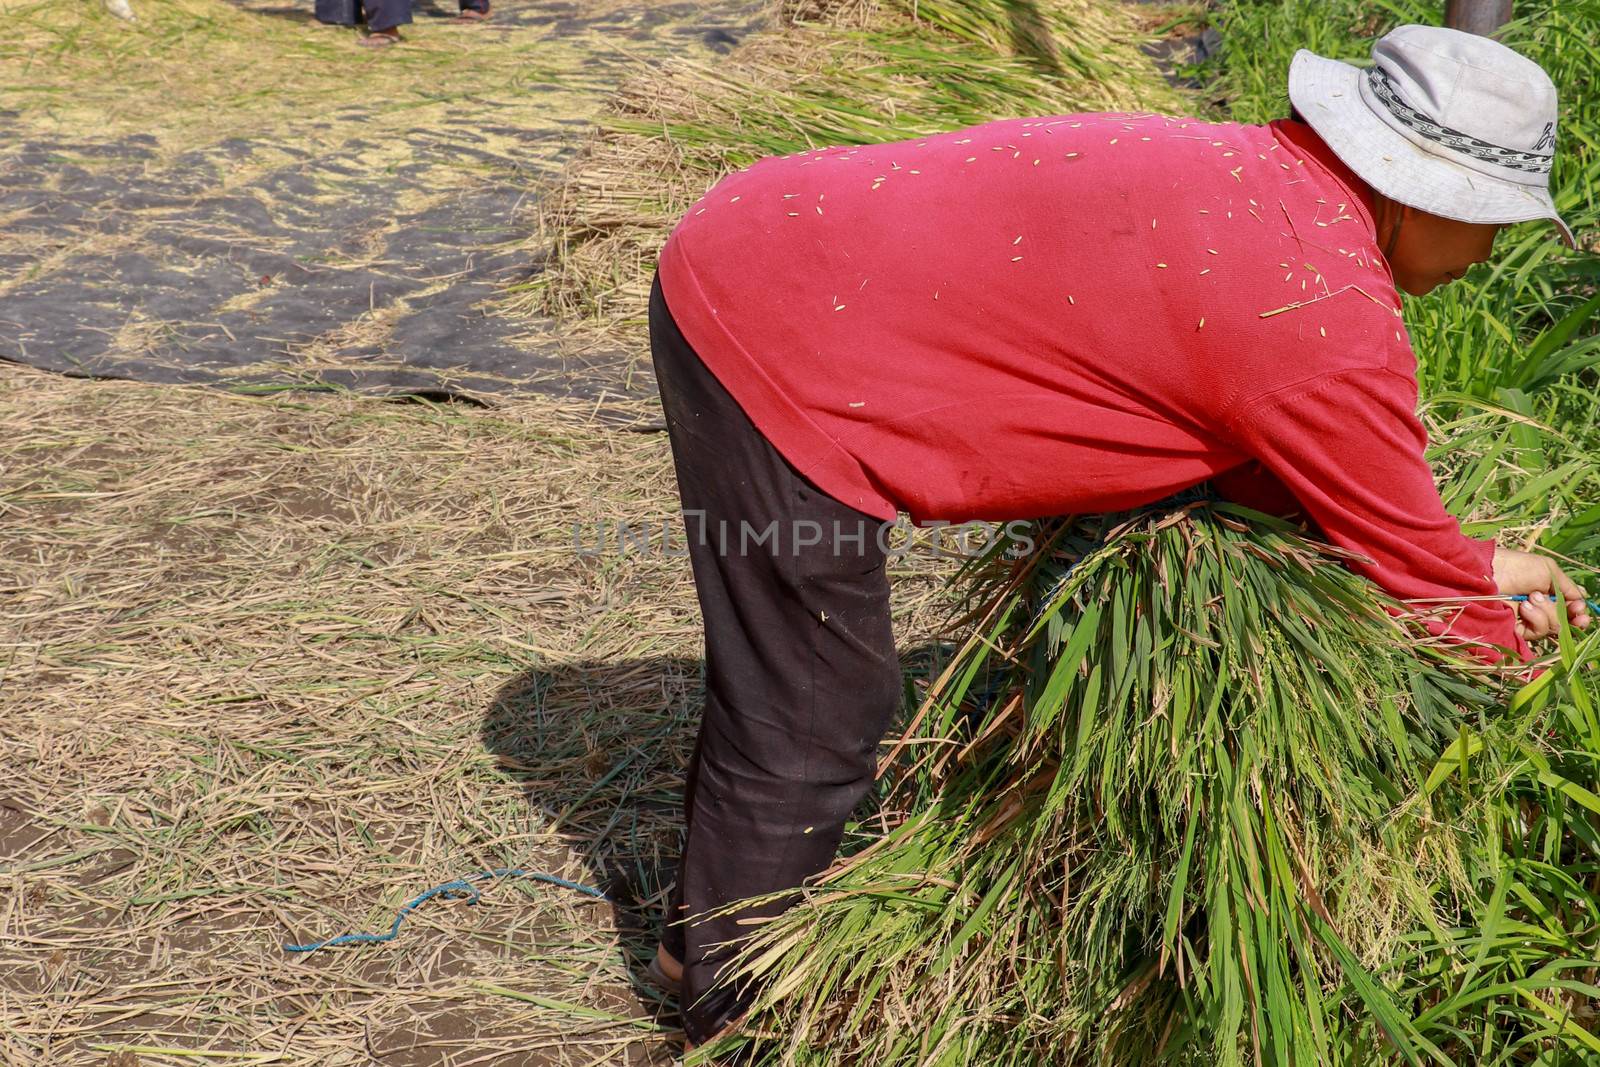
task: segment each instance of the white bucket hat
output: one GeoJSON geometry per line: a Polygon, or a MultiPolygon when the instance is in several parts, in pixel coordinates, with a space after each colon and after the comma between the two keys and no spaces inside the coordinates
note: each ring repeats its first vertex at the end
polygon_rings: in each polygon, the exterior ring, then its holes
{"type": "Polygon", "coordinates": [[[1549,189],[1557,116],[1557,95],[1553,83],[1539,65],[1490,38],[1444,28],[1406,24],[1385,35],[1372,46],[1373,67],[1363,69],[1300,49],[1289,71],[1289,96],[1294,106],[1342,162],[1383,196],[1437,216],[1473,223],[1507,223],[1541,219],[1552,220],[1569,246],[1575,243],[1570,229],[1557,213],[1549,189]]]}

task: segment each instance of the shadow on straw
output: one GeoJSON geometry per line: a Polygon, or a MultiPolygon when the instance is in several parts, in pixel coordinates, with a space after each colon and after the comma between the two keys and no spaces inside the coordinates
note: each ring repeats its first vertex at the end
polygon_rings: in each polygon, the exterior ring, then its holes
{"type": "MultiPolygon", "coordinates": [[[[665,1026],[676,1025],[676,1004],[652,985],[645,968],[654,957],[667,897],[675,878],[682,837],[682,789],[703,703],[703,661],[697,658],[665,656],[618,660],[566,662],[524,672],[506,683],[488,705],[481,727],[482,741],[508,779],[516,784],[542,816],[533,822],[549,830],[579,863],[579,871],[554,871],[605,891],[611,906],[614,927],[630,960],[630,985],[642,1010],[665,1026]]],[[[901,650],[902,671],[913,681],[931,678],[950,649],[935,642],[901,650]]],[[[869,793],[857,814],[864,819],[877,811],[877,798],[869,793]]]]}

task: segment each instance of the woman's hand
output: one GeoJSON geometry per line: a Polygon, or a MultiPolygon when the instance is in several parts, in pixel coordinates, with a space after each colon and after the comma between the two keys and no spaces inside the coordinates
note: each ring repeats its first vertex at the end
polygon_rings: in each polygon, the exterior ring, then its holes
{"type": "Polygon", "coordinates": [[[1571,625],[1581,629],[1591,625],[1585,593],[1548,558],[1512,549],[1496,546],[1493,559],[1494,579],[1502,595],[1526,594],[1528,599],[1518,604],[1516,631],[1525,640],[1544,639],[1559,633],[1559,619],[1554,593],[1559,591],[1565,602],[1571,625]]]}

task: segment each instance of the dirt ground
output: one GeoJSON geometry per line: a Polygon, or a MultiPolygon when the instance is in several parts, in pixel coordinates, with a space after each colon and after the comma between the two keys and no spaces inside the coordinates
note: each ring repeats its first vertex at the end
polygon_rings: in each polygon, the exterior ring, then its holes
{"type": "MultiPolygon", "coordinates": [[[[670,456],[642,355],[506,312],[490,298],[505,279],[537,268],[509,246],[630,60],[677,49],[723,49],[760,16],[749,4],[505,2],[490,27],[460,27],[419,6],[409,54],[373,56],[296,5],[134,0],[141,22],[129,30],[98,10],[0,0],[11,30],[0,62],[0,357],[0,394],[0,1062],[10,1064],[609,1064],[670,1062],[676,1047],[673,1009],[640,979],[677,847],[678,792],[698,706],[701,640],[687,559],[661,550],[622,552],[616,523],[659,531],[676,519],[670,456]],[[600,889],[607,899],[524,878],[476,882],[482,899],[434,898],[410,915],[395,942],[293,954],[284,945],[389,928],[400,906],[439,883],[506,866],[547,873],[600,889]],[[483,402],[384,401],[371,394],[399,391],[483,402]],[[367,392],[280,390],[283,383],[353,385],[367,392]],[[50,372],[154,377],[154,382],[88,380],[50,372]],[[177,382],[256,383],[257,394],[183,384],[177,382]]],[[[948,562],[915,554],[894,568],[897,623],[909,655],[933,628],[948,562]]]]}

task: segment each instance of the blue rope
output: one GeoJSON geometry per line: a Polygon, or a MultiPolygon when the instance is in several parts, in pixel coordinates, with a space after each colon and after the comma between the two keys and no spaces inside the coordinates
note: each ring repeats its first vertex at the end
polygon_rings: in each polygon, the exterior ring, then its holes
{"type": "Polygon", "coordinates": [[[431,888],[403,906],[395,918],[390,930],[387,934],[353,933],[345,934],[310,944],[291,944],[283,946],[287,952],[310,953],[323,948],[346,944],[362,944],[386,942],[395,939],[405,918],[417,907],[436,896],[465,896],[468,904],[476,904],[481,898],[481,892],[471,886],[469,882],[502,877],[522,877],[581,892],[601,900],[610,901],[604,892],[589,886],[552,875],[515,868],[501,868],[481,872],[431,888]]]}

